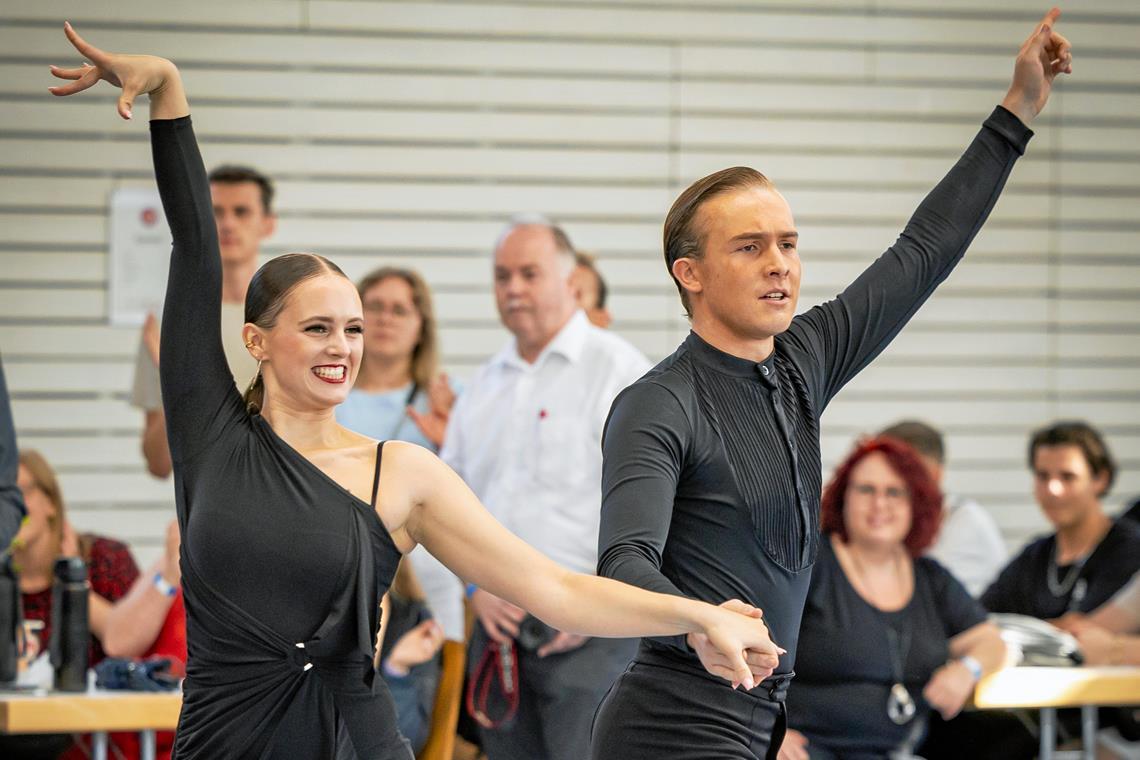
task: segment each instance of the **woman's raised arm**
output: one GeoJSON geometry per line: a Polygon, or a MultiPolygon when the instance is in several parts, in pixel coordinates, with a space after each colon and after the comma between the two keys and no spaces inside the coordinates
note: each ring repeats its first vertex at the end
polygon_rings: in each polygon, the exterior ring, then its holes
{"type": "Polygon", "coordinates": [[[49,89],[56,96],[71,96],[104,81],[122,89],[117,110],[124,119],[131,118],[135,99],[144,94],[150,98],[152,151],[156,178],[173,241],[169,275],[163,313],[160,371],[168,437],[173,463],[186,461],[214,441],[222,427],[244,418],[243,406],[225,358],[220,331],[222,269],[208,180],[190,121],[188,103],[177,67],[168,60],[152,56],[108,53],[87,42],[68,23],[64,30],[71,44],[91,63],[69,69],[51,67],[55,76],[72,82],[49,89]]]}

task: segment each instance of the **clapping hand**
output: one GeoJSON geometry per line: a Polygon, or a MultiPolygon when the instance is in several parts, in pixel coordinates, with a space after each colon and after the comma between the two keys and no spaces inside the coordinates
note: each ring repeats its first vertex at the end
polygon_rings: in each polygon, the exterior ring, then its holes
{"type": "Polygon", "coordinates": [[[429,411],[425,414],[421,414],[410,405],[407,409],[407,413],[426,438],[437,447],[442,446],[451,410],[454,405],[456,397],[446,374],[441,373],[430,384],[427,389],[429,405],[429,411]]]}

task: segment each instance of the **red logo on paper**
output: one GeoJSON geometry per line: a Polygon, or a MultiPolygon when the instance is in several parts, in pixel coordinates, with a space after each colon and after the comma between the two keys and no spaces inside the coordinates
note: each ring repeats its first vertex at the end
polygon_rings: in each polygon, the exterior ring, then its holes
{"type": "Polygon", "coordinates": [[[151,207],[143,209],[140,216],[142,223],[146,226],[152,226],[157,222],[158,216],[157,211],[151,207]]]}

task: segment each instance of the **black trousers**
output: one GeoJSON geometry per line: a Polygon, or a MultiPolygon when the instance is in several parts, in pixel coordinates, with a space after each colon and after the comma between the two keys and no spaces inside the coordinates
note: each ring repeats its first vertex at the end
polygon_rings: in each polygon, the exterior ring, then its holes
{"type": "MultiPolygon", "coordinates": [[[[479,729],[482,748],[490,760],[582,760],[586,757],[590,725],[599,704],[616,677],[624,670],[636,652],[637,640],[593,638],[577,649],[539,659],[533,652],[519,651],[519,707],[513,719],[496,729],[479,729]]],[[[480,625],[476,623],[469,651],[468,675],[476,667],[489,640],[480,625]]],[[[502,714],[496,704],[494,714],[502,714]]]]}
{"type": "Polygon", "coordinates": [[[663,666],[635,661],[616,681],[599,708],[591,735],[590,760],[775,760],[786,729],[786,716],[782,693],[774,694],[762,685],[750,693],[732,690],[727,683],[663,666]]]}

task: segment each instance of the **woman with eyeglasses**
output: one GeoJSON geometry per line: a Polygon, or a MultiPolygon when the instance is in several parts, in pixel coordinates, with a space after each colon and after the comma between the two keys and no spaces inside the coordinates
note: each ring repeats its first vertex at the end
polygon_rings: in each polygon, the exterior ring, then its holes
{"type": "Polygon", "coordinates": [[[915,452],[903,442],[883,437],[861,442],[838,467],[821,500],[821,542],[801,623],[795,680],[787,699],[789,733],[779,753],[779,760],[878,760],[915,748],[921,740],[926,716],[934,709],[947,719],[960,712],[980,676],[1000,668],[1006,651],[995,626],[986,622],[985,611],[950,573],[934,560],[921,556],[935,539],[942,513],[942,495],[915,452]]]}
{"type": "Polygon", "coordinates": [[[612,637],[702,633],[721,654],[709,671],[736,684],[755,686],[744,651],[759,652],[774,663],[779,653],[756,609],[741,605],[731,608],[638,589],[615,581],[565,570],[510,533],[492,518],[458,476],[423,447],[369,438],[337,424],[333,410],[345,400],[361,361],[364,321],[360,295],[338,266],[314,253],[285,254],[268,262],[253,276],[246,298],[243,340],[260,367],[244,398],[236,391],[222,351],[219,311],[221,266],[207,180],[178,69],[164,58],[107,53],[87,43],[67,24],[67,38],[92,65],[51,71],[71,83],[50,89],[57,96],[73,95],[104,80],[122,89],[117,111],[130,119],[135,97],[150,97],[151,144],[157,182],[174,241],[164,310],[160,373],[175,479],[189,652],[175,752],[179,760],[199,758],[365,758],[410,760],[412,752],[398,730],[391,696],[374,671],[379,599],[391,582],[400,557],[420,543],[466,580],[526,608],[561,630],[612,637]]]}
{"type": "Polygon", "coordinates": [[[401,440],[416,443],[437,453],[442,442],[448,414],[455,399],[456,389],[447,376],[439,372],[439,341],[431,291],[422,276],[414,270],[395,267],[381,267],[364,276],[357,285],[362,304],[365,322],[363,356],[356,380],[346,400],[336,410],[337,420],[349,428],[378,439],[401,440]]]}

